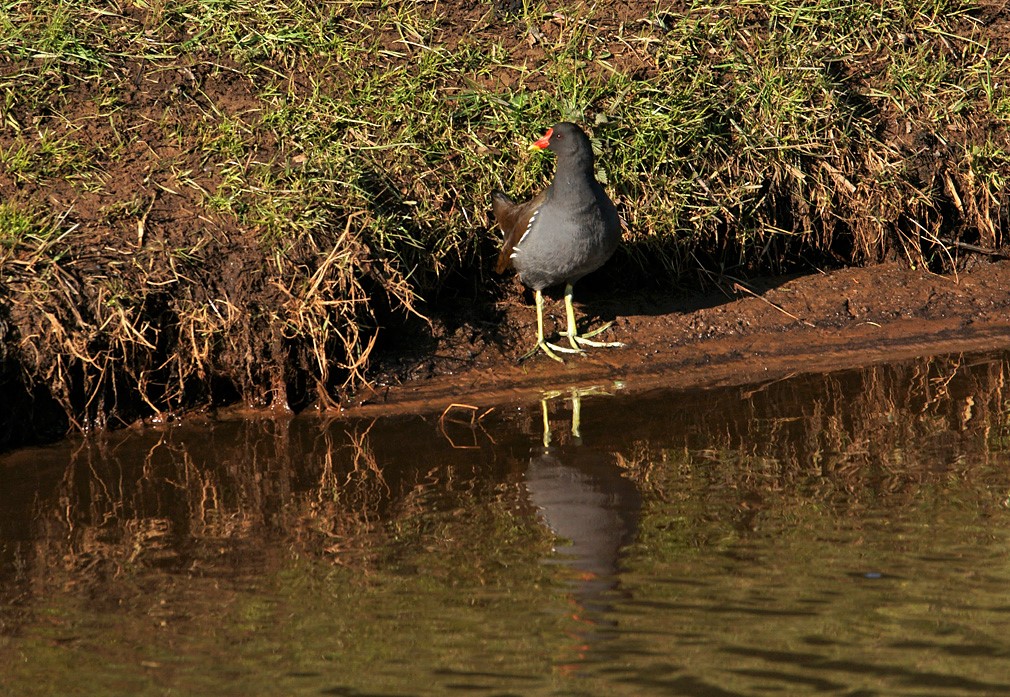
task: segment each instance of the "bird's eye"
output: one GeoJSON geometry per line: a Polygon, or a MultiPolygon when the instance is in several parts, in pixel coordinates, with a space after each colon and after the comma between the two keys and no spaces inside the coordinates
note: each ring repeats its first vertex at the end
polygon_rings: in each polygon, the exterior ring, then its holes
{"type": "Polygon", "coordinates": [[[554,138],[555,140],[559,140],[563,139],[563,134],[559,133],[554,134],[554,138]]]}

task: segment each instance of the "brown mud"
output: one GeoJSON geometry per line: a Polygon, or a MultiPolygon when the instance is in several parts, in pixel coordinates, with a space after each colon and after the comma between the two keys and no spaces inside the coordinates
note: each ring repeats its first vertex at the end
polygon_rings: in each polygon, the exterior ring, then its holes
{"type": "MultiPolygon", "coordinates": [[[[613,320],[614,324],[601,338],[625,342],[624,348],[593,349],[560,365],[540,353],[522,362],[517,361],[535,341],[535,310],[524,295],[499,307],[502,332],[489,341],[468,325],[442,335],[436,348],[410,357],[401,352],[383,357],[381,375],[350,411],[363,414],[444,409],[453,403],[483,410],[502,403],[531,400],[545,391],[592,385],[611,390],[617,382],[629,390],[711,387],[772,381],[796,374],[828,371],[928,355],[1010,349],[1010,261],[977,260],[956,276],[938,275],[893,263],[734,283],[735,287],[707,294],[655,295],[644,293],[614,297],[587,279],[585,293],[576,286],[576,310],[582,326],[613,320]]],[[[564,305],[556,296],[545,310],[547,328],[564,326],[564,305]]]]}

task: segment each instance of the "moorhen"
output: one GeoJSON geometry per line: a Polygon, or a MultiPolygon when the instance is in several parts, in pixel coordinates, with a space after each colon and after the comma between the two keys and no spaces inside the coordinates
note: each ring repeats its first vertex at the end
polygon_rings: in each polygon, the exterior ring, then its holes
{"type": "Polygon", "coordinates": [[[537,344],[521,361],[541,349],[553,360],[564,362],[555,352],[578,353],[583,351],[582,346],[621,347],[621,342],[597,342],[586,338],[606,330],[610,323],[590,333],[578,335],[572,301],[573,286],[579,279],[602,266],[613,255],[621,236],[621,223],[617,209],[594,175],[594,157],[590,140],[576,124],[563,122],[555,125],[533,144],[534,148],[552,150],[558,159],[553,183],[529,202],[518,204],[501,191],[493,191],[492,196],[494,218],[504,234],[504,243],[496,265],[496,273],[503,273],[510,264],[517,270],[523,283],[534,290],[537,313],[537,344]],[[547,342],[544,337],[542,289],[565,283],[567,331],[559,334],[568,338],[571,348],[561,347],[547,342]]]}

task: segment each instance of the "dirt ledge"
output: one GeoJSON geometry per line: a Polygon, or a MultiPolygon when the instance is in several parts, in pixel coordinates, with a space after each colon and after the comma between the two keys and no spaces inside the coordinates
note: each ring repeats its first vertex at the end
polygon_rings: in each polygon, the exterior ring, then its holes
{"type": "MultiPolygon", "coordinates": [[[[643,294],[605,297],[599,288],[583,293],[579,314],[616,321],[607,336],[627,343],[622,349],[597,349],[559,365],[541,355],[517,364],[535,332],[534,309],[517,300],[499,308],[504,317],[499,341],[490,342],[465,326],[441,338],[435,352],[383,370],[373,387],[347,412],[363,416],[397,412],[442,410],[454,402],[482,408],[536,398],[545,391],[597,384],[610,389],[616,381],[632,392],[660,388],[688,389],[761,382],[803,373],[818,372],[928,355],[1010,349],[1010,262],[977,261],[957,276],[939,276],[893,263],[797,276],[759,279],[725,293],[668,296],[643,294]]],[[[550,307],[550,320],[557,322],[564,308],[556,300],[550,307]]]]}

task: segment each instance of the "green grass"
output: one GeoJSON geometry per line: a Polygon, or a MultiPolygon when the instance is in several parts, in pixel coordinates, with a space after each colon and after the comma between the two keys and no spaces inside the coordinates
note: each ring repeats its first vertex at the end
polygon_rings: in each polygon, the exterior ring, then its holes
{"type": "MultiPolygon", "coordinates": [[[[487,274],[497,233],[488,229],[489,191],[498,187],[522,198],[545,184],[554,163],[525,146],[558,119],[577,120],[592,130],[600,171],[628,223],[622,278],[675,284],[698,269],[775,272],[824,263],[868,263],[894,256],[916,266],[947,269],[941,238],[1001,246],[1006,235],[1010,60],[994,45],[976,5],[950,1],[695,2],[680,12],[653,2],[552,6],[530,1],[508,16],[477,7],[462,17],[453,3],[248,1],[140,2],[129,6],[45,0],[0,6],[0,107],[0,194],[21,210],[35,210],[65,226],[60,268],[76,279],[72,302],[96,303],[105,275],[88,273],[89,264],[114,265],[141,323],[162,334],[147,363],[171,367],[144,374],[158,388],[143,398],[157,410],[184,406],[191,386],[222,375],[252,403],[288,400],[280,385],[302,381],[324,403],[366,373],[376,328],[398,313],[435,314],[425,300],[487,274]],[[240,275],[226,267],[237,254],[244,266],[240,275]]],[[[59,375],[87,374],[130,336],[94,341],[95,324],[74,319],[60,331],[98,349],[59,358],[59,341],[49,346],[59,375]]],[[[26,313],[12,310],[23,335],[39,335],[26,313]]]]}

